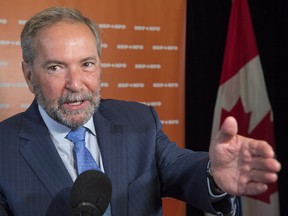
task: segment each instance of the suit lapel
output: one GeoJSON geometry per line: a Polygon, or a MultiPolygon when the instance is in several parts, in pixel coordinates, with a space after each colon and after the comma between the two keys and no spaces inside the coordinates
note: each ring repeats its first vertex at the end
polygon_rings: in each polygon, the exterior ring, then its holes
{"type": "Polygon", "coordinates": [[[112,213],[119,215],[128,215],[128,195],[127,162],[127,148],[125,140],[124,126],[117,123],[116,118],[109,113],[106,109],[100,106],[99,110],[94,116],[94,121],[97,135],[98,143],[99,144],[103,161],[105,172],[109,177],[112,183],[112,196],[111,201],[112,213]]]}
{"type": "MultiPolygon", "coordinates": [[[[48,130],[45,125],[38,111],[37,106],[34,102],[25,114],[21,127],[19,135],[22,139],[21,140],[19,151],[25,159],[28,164],[52,196],[58,196],[60,191],[67,188],[71,188],[73,182],[54,145],[50,137],[48,130]]],[[[62,196],[69,196],[66,192],[66,194],[62,196]]],[[[67,197],[63,198],[67,200],[67,197]]]]}
{"type": "MultiPolygon", "coordinates": [[[[54,145],[51,139],[48,131],[38,111],[37,104],[34,102],[25,113],[20,131],[21,142],[19,151],[25,159],[31,168],[52,196],[60,197],[67,203],[70,197],[70,189],[63,193],[63,189],[72,188],[73,182],[54,145]]],[[[127,145],[125,141],[125,127],[117,123],[117,119],[112,115],[102,106],[94,115],[94,120],[97,136],[97,138],[103,161],[105,172],[109,177],[112,183],[112,190],[111,207],[114,215],[123,216],[128,215],[128,196],[127,149],[127,145]]]]}

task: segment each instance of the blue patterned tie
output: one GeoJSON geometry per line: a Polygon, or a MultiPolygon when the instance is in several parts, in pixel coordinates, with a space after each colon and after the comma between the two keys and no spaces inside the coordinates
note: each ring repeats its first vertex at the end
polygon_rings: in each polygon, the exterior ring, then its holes
{"type": "MultiPolygon", "coordinates": [[[[83,172],[87,170],[92,170],[92,169],[101,171],[90,152],[86,147],[85,144],[85,139],[86,129],[85,127],[81,127],[76,129],[72,130],[67,134],[66,138],[70,140],[70,141],[74,143],[74,150],[76,155],[77,165],[77,169],[78,175],[83,172]]],[[[111,208],[110,203],[107,209],[104,214],[104,216],[111,216],[111,208]]]]}
{"type": "Polygon", "coordinates": [[[70,141],[74,143],[74,150],[76,155],[77,165],[77,169],[78,175],[87,170],[100,170],[98,166],[95,161],[90,152],[85,146],[85,139],[86,129],[85,127],[81,127],[70,131],[67,135],[66,138],[70,140],[70,141]]]}

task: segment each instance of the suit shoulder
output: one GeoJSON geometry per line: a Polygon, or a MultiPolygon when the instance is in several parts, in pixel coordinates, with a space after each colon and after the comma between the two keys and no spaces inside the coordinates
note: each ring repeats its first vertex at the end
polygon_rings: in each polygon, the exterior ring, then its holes
{"type": "Polygon", "coordinates": [[[12,140],[16,139],[18,136],[19,131],[21,126],[23,117],[23,113],[19,113],[4,120],[0,122],[0,131],[1,142],[0,144],[2,149],[5,146],[2,146],[12,142],[12,140]]]}
{"type": "Polygon", "coordinates": [[[101,114],[110,119],[117,119],[123,121],[135,121],[139,120],[141,122],[149,121],[153,121],[154,122],[158,117],[155,110],[153,108],[146,105],[138,102],[129,101],[117,100],[113,99],[110,99],[106,100],[102,100],[100,104],[99,111],[101,114]]]}
{"type": "Polygon", "coordinates": [[[100,108],[106,108],[112,111],[121,111],[119,110],[126,111],[137,111],[137,110],[142,112],[145,111],[149,111],[150,109],[148,106],[139,102],[132,101],[128,101],[112,99],[103,99],[101,102],[99,109],[100,108]]]}
{"type": "Polygon", "coordinates": [[[23,113],[20,113],[16,114],[1,121],[0,123],[0,127],[8,127],[14,125],[18,125],[18,124],[21,120],[23,116],[23,113]]]}

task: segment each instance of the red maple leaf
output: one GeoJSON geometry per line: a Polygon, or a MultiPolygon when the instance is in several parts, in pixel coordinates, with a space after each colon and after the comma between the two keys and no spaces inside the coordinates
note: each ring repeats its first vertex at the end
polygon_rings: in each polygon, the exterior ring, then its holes
{"type": "MultiPolygon", "coordinates": [[[[266,115],[253,130],[252,132],[248,133],[249,124],[251,116],[251,112],[245,113],[243,104],[241,98],[239,98],[239,99],[231,111],[227,111],[223,109],[222,109],[221,113],[220,124],[221,125],[226,117],[230,116],[234,116],[237,120],[238,124],[238,132],[240,135],[247,136],[252,138],[264,140],[268,142],[274,149],[275,146],[274,141],[274,137],[273,122],[270,120],[271,112],[270,110],[266,115]]],[[[270,201],[270,196],[278,190],[276,182],[272,184],[270,184],[268,190],[264,193],[260,195],[254,196],[248,196],[250,197],[257,200],[268,203],[269,205],[270,201]]]]}

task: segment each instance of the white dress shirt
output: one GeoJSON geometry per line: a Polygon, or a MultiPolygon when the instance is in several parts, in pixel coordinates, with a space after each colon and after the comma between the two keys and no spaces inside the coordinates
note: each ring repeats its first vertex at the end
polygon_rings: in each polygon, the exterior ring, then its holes
{"type": "MultiPolygon", "coordinates": [[[[77,170],[75,161],[73,151],[74,144],[69,140],[64,137],[69,133],[71,129],[57,122],[51,118],[47,114],[40,105],[38,105],[39,111],[49,131],[52,140],[61,158],[71,177],[74,182],[77,177],[77,170]]],[[[100,151],[97,140],[97,136],[92,116],[87,123],[83,126],[89,129],[86,133],[85,139],[86,143],[86,147],[88,148],[92,155],[94,159],[102,171],[104,172],[104,168],[103,165],[100,151]]]]}

